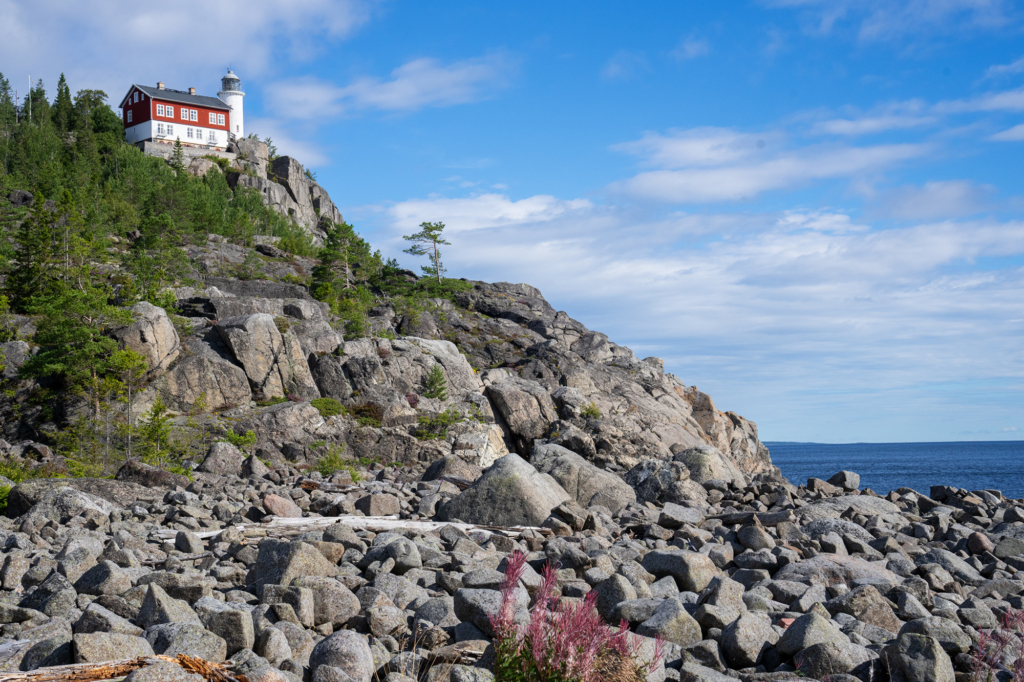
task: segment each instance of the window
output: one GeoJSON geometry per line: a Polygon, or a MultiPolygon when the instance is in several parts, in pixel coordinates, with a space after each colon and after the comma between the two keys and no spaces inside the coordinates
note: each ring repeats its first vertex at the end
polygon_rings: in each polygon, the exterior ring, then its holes
{"type": "Polygon", "coordinates": [[[225,125],[225,116],[222,114],[218,114],[217,117],[217,124],[220,125],[225,125]]]}
{"type": "Polygon", "coordinates": [[[210,129],[208,136],[208,140],[211,144],[212,143],[216,142],[216,136],[215,131],[211,130],[210,129]]]}
{"type": "Polygon", "coordinates": [[[211,124],[211,125],[216,123],[216,114],[212,113],[209,113],[208,116],[209,120],[209,124],[211,124]]]}
{"type": "Polygon", "coordinates": [[[187,121],[188,119],[188,109],[187,109],[183,107],[181,109],[181,119],[187,121]]]}
{"type": "Polygon", "coordinates": [[[165,106],[165,115],[168,117],[173,117],[174,115],[174,109],[173,107],[168,105],[169,106],[165,106]]]}
{"type": "Polygon", "coordinates": [[[240,132],[239,131],[240,126],[236,125],[236,132],[240,132]]]}
{"type": "Polygon", "coordinates": [[[136,91],[134,94],[134,102],[138,102],[139,100],[139,93],[136,91]]]}
{"type": "Polygon", "coordinates": [[[192,138],[193,136],[193,128],[189,127],[188,129],[187,127],[187,138],[192,138]]]}
{"type": "Polygon", "coordinates": [[[170,136],[174,134],[173,131],[173,125],[169,124],[167,126],[167,135],[170,136]]]}
{"type": "Polygon", "coordinates": [[[198,121],[198,114],[197,110],[191,110],[190,115],[191,113],[191,121],[198,121]]]}
{"type": "Polygon", "coordinates": [[[157,128],[157,133],[160,137],[164,135],[164,124],[162,123],[158,123],[157,128]]]}
{"type": "Polygon", "coordinates": [[[156,112],[158,116],[164,116],[164,105],[160,104],[157,104],[156,108],[156,112]]]}
{"type": "Polygon", "coordinates": [[[130,110],[128,110],[127,113],[127,122],[132,122],[132,113],[134,113],[130,110]]]}

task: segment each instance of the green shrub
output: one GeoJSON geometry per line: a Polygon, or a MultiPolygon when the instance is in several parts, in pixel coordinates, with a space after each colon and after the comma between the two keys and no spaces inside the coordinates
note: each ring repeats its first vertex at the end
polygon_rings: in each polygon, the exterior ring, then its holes
{"type": "Polygon", "coordinates": [[[354,406],[349,410],[350,414],[356,418],[360,426],[368,426],[378,428],[382,425],[383,411],[380,406],[370,403],[354,406]]]}
{"type": "Polygon", "coordinates": [[[6,513],[8,502],[9,493],[12,487],[9,486],[0,486],[0,514],[6,513]]]}
{"type": "Polygon", "coordinates": [[[424,440],[446,439],[449,427],[463,420],[462,415],[455,408],[450,408],[432,417],[424,415],[418,418],[418,427],[415,433],[416,438],[424,440]]]}
{"type": "MultiPolygon", "coordinates": [[[[346,469],[350,467],[351,463],[343,459],[341,455],[344,450],[344,443],[337,445],[331,445],[326,453],[317,460],[315,467],[318,472],[325,478],[327,478],[337,471],[346,469]]],[[[352,480],[356,480],[354,476],[352,480]]]]}
{"type": "Polygon", "coordinates": [[[274,321],[276,326],[278,330],[282,335],[288,332],[291,325],[287,318],[280,316],[275,316],[274,321]]]}
{"type": "Polygon", "coordinates": [[[422,394],[425,398],[445,400],[447,397],[446,386],[446,382],[442,368],[439,364],[435,364],[431,369],[426,381],[425,388],[422,394]]]}
{"type": "Polygon", "coordinates": [[[231,444],[244,451],[251,448],[256,444],[257,440],[256,436],[252,430],[248,430],[244,435],[239,435],[231,431],[226,431],[222,439],[231,444]]]}
{"type": "Polygon", "coordinates": [[[257,401],[257,406],[262,407],[266,407],[275,405],[286,401],[287,403],[288,399],[284,397],[273,397],[266,400],[261,401],[257,401]]]}
{"type": "Polygon", "coordinates": [[[338,400],[328,397],[313,399],[310,404],[319,411],[322,417],[327,418],[339,415],[345,415],[348,411],[338,400]]]}
{"type": "Polygon", "coordinates": [[[591,402],[585,405],[581,411],[582,416],[589,419],[601,419],[602,415],[595,403],[591,402]]]}

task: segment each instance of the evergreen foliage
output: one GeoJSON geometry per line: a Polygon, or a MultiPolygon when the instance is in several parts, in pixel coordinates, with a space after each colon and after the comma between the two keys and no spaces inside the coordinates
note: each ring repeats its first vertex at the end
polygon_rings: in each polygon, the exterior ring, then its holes
{"type": "Polygon", "coordinates": [[[420,224],[421,230],[415,234],[403,236],[405,240],[413,242],[412,246],[403,252],[418,256],[429,256],[430,265],[420,267],[425,276],[435,278],[438,285],[442,284],[442,275],[445,271],[441,259],[441,255],[438,245],[451,245],[440,236],[445,226],[443,222],[424,222],[420,224]]]}

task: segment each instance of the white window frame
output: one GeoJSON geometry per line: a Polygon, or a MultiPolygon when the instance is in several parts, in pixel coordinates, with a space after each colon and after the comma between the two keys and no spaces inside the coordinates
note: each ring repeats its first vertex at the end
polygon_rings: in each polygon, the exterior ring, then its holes
{"type": "Polygon", "coordinates": [[[223,114],[218,114],[217,117],[217,124],[222,126],[225,125],[225,115],[223,114]]]}
{"type": "Polygon", "coordinates": [[[156,113],[158,116],[162,116],[166,115],[164,113],[165,109],[163,104],[157,104],[156,107],[156,113]]]}
{"type": "Polygon", "coordinates": [[[133,103],[137,103],[139,100],[139,94],[137,91],[133,93],[134,97],[133,103]]]}
{"type": "Polygon", "coordinates": [[[215,143],[217,139],[216,134],[214,130],[209,130],[208,137],[208,141],[211,143],[215,143]]]}
{"type": "Polygon", "coordinates": [[[188,115],[188,109],[182,106],[181,111],[181,119],[187,121],[189,120],[188,115]]]}
{"type": "Polygon", "coordinates": [[[211,111],[208,115],[209,120],[209,124],[214,125],[216,122],[216,114],[212,112],[211,111]]]}
{"type": "Polygon", "coordinates": [[[167,135],[170,136],[174,134],[173,131],[173,125],[168,123],[167,128],[167,135]]]}
{"type": "Polygon", "coordinates": [[[130,123],[132,122],[132,110],[129,109],[127,112],[127,122],[130,123]]]}
{"type": "Polygon", "coordinates": [[[191,139],[192,137],[193,139],[193,128],[189,127],[188,129],[187,127],[187,138],[191,139]]]}
{"type": "Polygon", "coordinates": [[[190,110],[190,120],[194,122],[198,122],[198,111],[193,109],[194,110],[190,110]]]}
{"type": "Polygon", "coordinates": [[[164,124],[162,123],[158,123],[157,126],[157,135],[159,136],[163,136],[164,134],[164,124]]]}
{"type": "Polygon", "coordinates": [[[174,114],[174,107],[169,105],[165,105],[165,116],[173,118],[174,114]]]}

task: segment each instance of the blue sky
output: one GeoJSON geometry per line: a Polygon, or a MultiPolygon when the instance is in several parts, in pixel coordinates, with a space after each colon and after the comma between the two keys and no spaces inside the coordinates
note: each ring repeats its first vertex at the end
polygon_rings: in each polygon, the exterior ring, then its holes
{"type": "Polygon", "coordinates": [[[229,62],[244,82],[247,131],[273,136],[281,153],[294,155],[314,170],[350,222],[386,254],[412,266],[401,239],[425,219],[445,221],[453,245],[445,253],[449,275],[533,283],[554,305],[644,356],[657,354],[683,380],[711,394],[720,409],[735,411],[758,422],[763,439],[834,442],[1016,439],[1024,435],[1024,165],[1024,6],[997,0],[768,0],[749,2],[376,2],[315,0],[171,1],[151,7],[125,1],[0,0],[0,70],[23,90],[29,74],[52,86],[63,70],[74,88],[100,87],[116,102],[133,80],[214,93],[229,62]]]}

